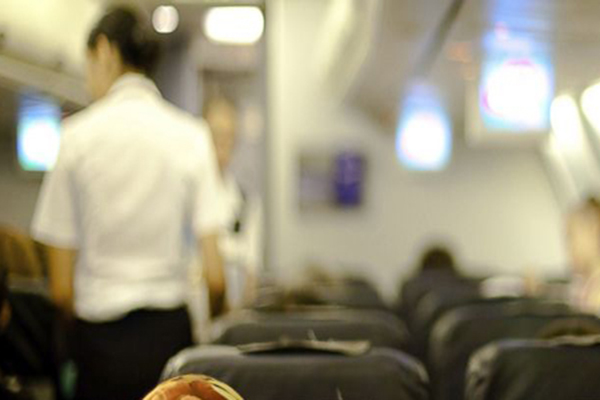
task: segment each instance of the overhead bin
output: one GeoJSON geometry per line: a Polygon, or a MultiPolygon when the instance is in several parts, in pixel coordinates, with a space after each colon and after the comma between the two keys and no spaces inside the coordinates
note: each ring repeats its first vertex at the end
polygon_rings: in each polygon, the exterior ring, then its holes
{"type": "Polygon", "coordinates": [[[449,9],[455,2],[451,0],[432,2],[425,8],[421,3],[392,0],[346,0],[333,1],[328,15],[329,21],[324,24],[326,31],[322,32],[323,39],[318,66],[320,76],[337,98],[363,110],[391,132],[395,130],[398,105],[406,79],[415,74],[422,60],[428,58],[429,46],[437,32],[437,28],[443,20],[449,9]],[[414,53],[422,55],[415,59],[414,53]]]}

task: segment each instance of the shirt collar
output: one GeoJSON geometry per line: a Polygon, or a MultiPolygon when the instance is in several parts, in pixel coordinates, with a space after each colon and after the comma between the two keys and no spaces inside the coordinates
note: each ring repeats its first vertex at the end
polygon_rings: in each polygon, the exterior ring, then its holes
{"type": "Polygon", "coordinates": [[[114,82],[107,94],[111,95],[128,91],[131,89],[139,90],[148,94],[157,95],[161,95],[159,90],[153,81],[146,77],[145,75],[137,73],[125,73],[114,82]]]}

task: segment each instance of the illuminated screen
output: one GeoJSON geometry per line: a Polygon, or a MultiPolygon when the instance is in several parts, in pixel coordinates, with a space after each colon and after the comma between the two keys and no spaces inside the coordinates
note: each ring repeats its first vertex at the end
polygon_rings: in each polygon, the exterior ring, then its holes
{"type": "Polygon", "coordinates": [[[420,86],[412,89],[404,104],[404,108],[398,126],[396,141],[396,150],[398,158],[401,164],[408,169],[418,171],[438,171],[443,169],[450,163],[452,148],[452,132],[448,118],[435,91],[428,87],[420,86]]]}
{"type": "Polygon", "coordinates": [[[18,160],[22,169],[26,171],[47,171],[52,169],[54,165],[58,154],[60,139],[61,109],[54,101],[40,96],[26,95],[21,98],[18,114],[17,139],[17,146],[18,160]]]}
{"type": "Polygon", "coordinates": [[[303,152],[300,157],[299,202],[301,211],[352,209],[359,209],[363,202],[365,181],[366,177],[366,158],[361,152],[346,150],[341,150],[333,153],[328,152],[324,153],[303,152]]]}
{"type": "Polygon", "coordinates": [[[550,126],[550,106],[554,94],[552,70],[549,63],[540,57],[526,56],[521,57],[499,56],[491,56],[483,67],[482,78],[479,89],[479,108],[484,126],[488,131],[508,133],[520,133],[543,132],[548,131],[550,126]]]}

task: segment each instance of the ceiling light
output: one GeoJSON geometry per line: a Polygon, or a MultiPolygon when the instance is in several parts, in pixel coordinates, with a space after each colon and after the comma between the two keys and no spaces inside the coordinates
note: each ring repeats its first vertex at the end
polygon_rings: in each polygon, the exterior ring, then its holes
{"type": "Polygon", "coordinates": [[[208,39],[215,42],[223,44],[245,45],[257,43],[262,36],[264,31],[264,17],[262,12],[258,7],[246,6],[232,6],[228,7],[214,7],[208,10],[204,19],[204,32],[208,39]]]}
{"type": "Polygon", "coordinates": [[[172,6],[159,6],[154,10],[152,20],[154,28],[158,33],[164,34],[168,34],[174,32],[177,28],[179,24],[179,14],[176,8],[172,6]]]}
{"type": "Polygon", "coordinates": [[[400,118],[396,135],[396,150],[399,161],[405,168],[415,171],[440,171],[445,169],[451,160],[452,150],[452,131],[450,123],[437,92],[434,88],[426,84],[418,84],[410,88],[408,95],[403,104],[404,108],[400,118]]]}

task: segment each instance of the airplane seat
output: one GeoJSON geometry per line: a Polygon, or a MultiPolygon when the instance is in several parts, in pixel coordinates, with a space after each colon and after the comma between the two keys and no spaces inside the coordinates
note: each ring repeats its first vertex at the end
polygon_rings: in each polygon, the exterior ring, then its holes
{"type": "Polygon", "coordinates": [[[300,306],[333,306],[356,309],[390,310],[375,288],[365,281],[344,280],[330,282],[313,282],[290,289],[278,288],[271,288],[261,291],[253,307],[255,310],[280,312],[292,308],[300,306]]]}
{"type": "Polygon", "coordinates": [[[36,399],[45,399],[49,398],[60,399],[72,388],[62,385],[68,365],[68,356],[65,333],[58,319],[56,309],[49,299],[37,293],[29,291],[21,292],[12,289],[7,297],[11,312],[9,321],[4,329],[0,331],[0,376],[11,377],[20,383],[21,391],[31,398],[36,399]]]}
{"type": "MultiPolygon", "coordinates": [[[[508,300],[490,299],[477,304],[463,306],[450,311],[436,323],[430,341],[430,355],[428,364],[432,380],[432,388],[435,399],[444,400],[462,400],[464,396],[464,386],[465,374],[470,356],[479,348],[496,340],[511,338],[532,338],[537,337],[542,329],[550,322],[578,315],[567,306],[559,303],[548,303],[541,300],[529,299],[516,299],[508,300]]],[[[595,318],[591,316],[581,316],[585,318],[595,318]]]]}
{"type": "Polygon", "coordinates": [[[303,400],[312,399],[335,400],[360,400],[376,398],[382,400],[428,400],[427,374],[419,362],[404,354],[393,349],[372,348],[364,342],[284,342],[237,347],[223,346],[208,346],[186,349],[171,359],[164,370],[163,379],[185,374],[203,374],[216,378],[231,386],[245,398],[259,400],[303,400]]]}
{"type": "Polygon", "coordinates": [[[411,336],[414,341],[413,346],[414,354],[422,360],[427,360],[427,353],[430,334],[435,322],[447,312],[453,308],[481,300],[478,281],[464,280],[443,286],[440,286],[423,296],[415,308],[413,321],[411,327],[411,336]]]}
{"type": "Polygon", "coordinates": [[[294,340],[347,341],[366,340],[376,347],[385,347],[403,350],[408,349],[409,339],[408,331],[403,322],[391,314],[382,311],[372,310],[356,310],[318,307],[298,310],[294,312],[266,313],[249,311],[226,317],[217,323],[213,333],[214,343],[237,346],[259,342],[270,342],[286,338],[294,340]]]}
{"type": "Polygon", "coordinates": [[[387,306],[380,296],[376,289],[366,283],[360,284],[342,281],[340,282],[333,282],[308,285],[299,289],[297,293],[298,304],[318,304],[335,305],[357,309],[364,309],[387,310],[387,306]]]}
{"type": "Polygon", "coordinates": [[[492,343],[475,353],[469,364],[467,379],[466,400],[568,400],[597,398],[600,391],[600,380],[597,375],[600,368],[600,337],[595,336],[587,337],[565,337],[552,340],[508,340],[492,343]]]}
{"type": "Polygon", "coordinates": [[[399,295],[396,302],[395,309],[399,311],[404,320],[411,322],[411,317],[420,300],[429,293],[441,287],[457,285],[469,281],[468,279],[452,273],[443,270],[441,271],[428,271],[420,274],[407,280],[401,280],[399,287],[399,295]]]}

